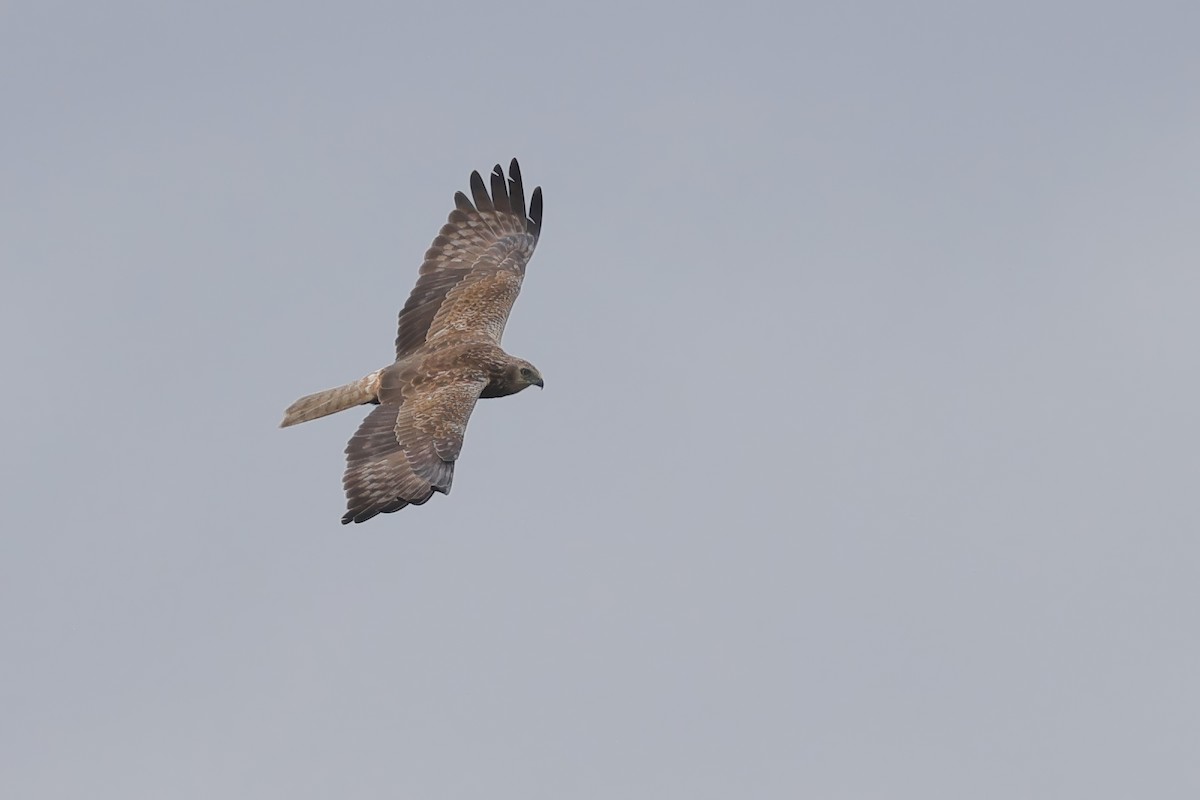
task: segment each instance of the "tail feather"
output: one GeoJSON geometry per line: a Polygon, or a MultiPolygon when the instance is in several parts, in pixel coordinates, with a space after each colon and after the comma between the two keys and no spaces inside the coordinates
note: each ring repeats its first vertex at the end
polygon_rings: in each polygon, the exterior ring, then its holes
{"type": "Polygon", "coordinates": [[[308,395],[297,400],[287,408],[280,427],[287,427],[338,412],[359,405],[377,402],[381,371],[377,371],[357,381],[335,388],[308,395]]]}

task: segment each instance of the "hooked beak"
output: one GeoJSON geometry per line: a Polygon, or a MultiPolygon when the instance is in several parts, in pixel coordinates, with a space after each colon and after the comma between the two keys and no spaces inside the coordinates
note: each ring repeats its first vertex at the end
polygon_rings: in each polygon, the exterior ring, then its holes
{"type": "Polygon", "coordinates": [[[537,380],[532,383],[532,385],[536,385],[540,388],[544,388],[544,381],[540,376],[537,380]]]}

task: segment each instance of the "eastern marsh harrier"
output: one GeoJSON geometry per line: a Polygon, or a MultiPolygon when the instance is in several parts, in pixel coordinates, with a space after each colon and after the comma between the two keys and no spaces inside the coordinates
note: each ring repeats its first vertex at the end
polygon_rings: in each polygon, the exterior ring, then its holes
{"type": "Polygon", "coordinates": [[[508,355],[500,346],[501,336],[540,233],[542,218],[541,188],[534,188],[527,211],[519,165],[513,158],[507,180],[499,164],[490,175],[490,189],[478,172],[471,174],[471,199],[461,192],[455,194],[456,207],[426,253],[415,288],[400,313],[395,362],[352,383],[300,398],[285,411],[282,428],[364,404],[377,404],[349,442],[343,482],[349,504],[342,523],[358,522],[425,502],[436,492],[448,494],[467,423],[477,399],[512,395],[532,385],[543,387],[541,372],[527,361],[508,355]]]}

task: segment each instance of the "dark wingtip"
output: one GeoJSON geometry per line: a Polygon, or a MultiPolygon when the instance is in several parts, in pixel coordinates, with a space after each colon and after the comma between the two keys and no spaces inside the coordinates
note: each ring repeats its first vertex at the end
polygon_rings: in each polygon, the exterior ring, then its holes
{"type": "Polygon", "coordinates": [[[491,198],[488,193],[487,187],[481,175],[478,171],[473,171],[471,175],[470,182],[472,196],[479,211],[490,211],[494,210],[491,198]]]}
{"type": "Polygon", "coordinates": [[[543,200],[541,186],[534,188],[530,204],[529,213],[529,218],[532,222],[531,231],[536,239],[540,234],[540,230],[542,223],[543,200]]]}
{"type": "Polygon", "coordinates": [[[522,177],[517,159],[513,158],[510,163],[509,172],[508,188],[511,210],[524,222],[527,217],[522,177]]]}
{"type": "Polygon", "coordinates": [[[475,207],[465,193],[460,191],[456,192],[454,197],[456,206],[457,209],[470,212],[475,211],[475,207]]]}
{"type": "Polygon", "coordinates": [[[501,165],[496,164],[490,176],[493,203],[497,211],[503,214],[510,214],[512,210],[511,208],[509,194],[507,189],[505,176],[501,165]]]}

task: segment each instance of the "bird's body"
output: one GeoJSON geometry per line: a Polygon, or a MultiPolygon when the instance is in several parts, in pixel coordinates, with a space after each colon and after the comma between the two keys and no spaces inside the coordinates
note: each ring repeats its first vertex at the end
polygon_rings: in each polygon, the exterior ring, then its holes
{"type": "Polygon", "coordinates": [[[376,404],[346,448],[348,465],[343,480],[349,504],[342,523],[357,522],[427,501],[434,492],[448,493],[467,422],[477,399],[507,396],[543,382],[540,372],[527,361],[508,355],[500,346],[500,338],[541,229],[541,187],[534,190],[527,215],[518,163],[512,160],[507,181],[499,164],[490,175],[491,195],[478,172],[471,174],[472,202],[463,193],[456,194],[456,208],[426,254],[417,284],[400,314],[395,362],[357,381],[299,399],[285,411],[283,428],[363,404],[376,404]]]}

